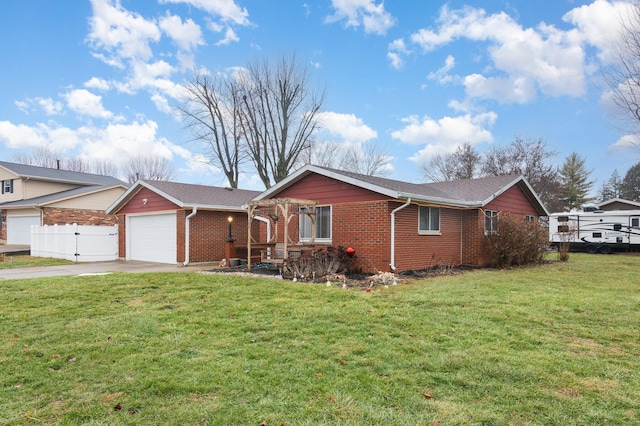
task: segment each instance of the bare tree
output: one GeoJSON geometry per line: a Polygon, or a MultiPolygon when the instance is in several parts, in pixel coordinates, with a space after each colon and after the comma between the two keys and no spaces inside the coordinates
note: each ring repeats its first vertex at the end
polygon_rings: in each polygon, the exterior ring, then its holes
{"type": "Polygon", "coordinates": [[[324,101],[324,93],[312,91],[308,67],[297,61],[295,56],[288,57],[283,56],[273,61],[257,60],[249,64],[243,87],[242,101],[243,101],[242,115],[243,135],[247,141],[248,152],[259,176],[267,189],[284,179],[299,162],[299,157],[313,143],[312,136],[318,126],[317,116],[324,101]]]}
{"type": "Polygon", "coordinates": [[[192,132],[194,139],[203,142],[206,147],[206,154],[211,163],[221,167],[231,187],[237,189],[241,164],[246,157],[245,152],[242,147],[242,132],[240,108],[242,100],[241,95],[242,89],[237,81],[232,77],[219,75],[214,77],[202,73],[196,75],[185,85],[188,94],[186,102],[178,108],[186,122],[187,128],[192,132]]]}
{"type": "Polygon", "coordinates": [[[372,176],[386,176],[391,172],[390,165],[393,157],[385,153],[383,148],[374,143],[363,143],[361,144],[351,144],[346,147],[339,164],[338,168],[355,172],[360,174],[372,176]]]}
{"type": "Polygon", "coordinates": [[[48,168],[54,168],[67,170],[71,169],[66,168],[63,160],[63,156],[61,152],[50,149],[46,147],[38,147],[27,153],[16,153],[13,157],[16,163],[48,168]]]}
{"type": "Polygon", "coordinates": [[[550,161],[557,153],[547,149],[546,142],[541,139],[533,140],[524,140],[518,137],[509,145],[503,148],[494,148],[486,152],[481,168],[481,175],[486,176],[496,176],[512,174],[522,175],[526,178],[543,202],[549,207],[555,207],[558,202],[558,194],[560,187],[560,183],[557,169],[550,161]]]}
{"type": "Polygon", "coordinates": [[[166,158],[157,156],[138,156],[132,158],[124,164],[123,169],[129,183],[133,183],[139,179],[156,180],[171,180],[175,178],[175,173],[172,164],[166,158]]]}
{"type": "MultiPolygon", "coordinates": [[[[603,67],[602,71],[605,79],[611,91],[611,98],[621,112],[627,123],[626,127],[637,136],[640,128],[640,2],[634,0],[628,13],[620,18],[621,29],[618,40],[612,44],[615,60],[610,66],[603,67]]],[[[640,151],[640,139],[636,138],[636,142],[632,145],[636,151],[640,151]]]]}
{"type": "Polygon", "coordinates": [[[91,163],[91,167],[92,173],[105,176],[118,176],[119,172],[118,167],[112,161],[106,160],[96,160],[91,163]]]}
{"type": "Polygon", "coordinates": [[[305,164],[311,164],[319,166],[352,171],[361,174],[373,176],[384,176],[389,174],[391,170],[390,164],[393,159],[386,151],[385,148],[373,143],[354,144],[343,142],[342,143],[329,141],[313,144],[309,149],[304,151],[304,158],[300,158],[298,168],[305,164]]]}
{"type": "Polygon", "coordinates": [[[476,177],[476,174],[480,167],[482,159],[481,155],[475,150],[471,144],[468,142],[457,148],[455,152],[443,155],[439,154],[434,157],[427,163],[426,162],[419,165],[422,172],[426,179],[434,182],[443,181],[449,181],[463,179],[470,179],[476,177]]]}

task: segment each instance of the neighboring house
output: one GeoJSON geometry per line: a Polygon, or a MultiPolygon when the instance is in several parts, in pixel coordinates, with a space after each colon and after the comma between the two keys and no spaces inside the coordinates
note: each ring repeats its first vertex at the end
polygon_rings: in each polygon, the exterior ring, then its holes
{"type": "Polygon", "coordinates": [[[416,184],[308,165],[297,171],[251,201],[260,211],[265,212],[270,200],[301,200],[316,201],[315,216],[315,236],[310,232],[312,220],[306,213],[285,219],[289,222],[288,234],[292,245],[304,243],[315,237],[314,247],[318,248],[330,246],[354,247],[360,266],[365,272],[420,269],[437,265],[484,265],[488,262],[484,236],[498,229],[499,212],[511,212],[523,215],[523,220],[537,221],[542,216],[547,216],[548,212],[523,176],[505,176],[435,183],[416,184]]]}
{"type": "Polygon", "coordinates": [[[13,163],[0,161],[0,182],[1,186],[0,203],[0,239],[9,244],[30,244],[31,225],[50,225],[72,223],[83,225],[115,225],[116,217],[105,214],[105,209],[127,189],[127,184],[113,177],[48,168],[13,163]]]}
{"type": "Polygon", "coordinates": [[[254,191],[160,181],[139,180],[132,186],[105,211],[117,215],[119,228],[119,256],[126,260],[139,260],[173,264],[180,263],[219,261],[225,257],[225,244],[232,226],[233,239],[240,245],[246,245],[247,235],[247,215],[244,205],[260,192],[254,191]],[[231,226],[228,219],[232,218],[231,226]]]}
{"type": "Polygon", "coordinates": [[[640,210],[640,202],[631,201],[619,198],[614,198],[595,205],[600,210],[606,211],[619,210],[640,210]]]}

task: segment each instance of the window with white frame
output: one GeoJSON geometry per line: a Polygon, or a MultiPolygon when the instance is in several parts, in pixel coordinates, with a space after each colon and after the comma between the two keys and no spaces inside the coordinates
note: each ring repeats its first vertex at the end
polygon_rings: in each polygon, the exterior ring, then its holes
{"type": "MultiPolygon", "coordinates": [[[[331,206],[317,206],[315,209],[315,238],[316,242],[331,242],[331,206]]],[[[308,214],[301,214],[299,219],[300,241],[305,242],[310,241],[312,234],[312,223],[311,218],[308,214]]],[[[305,210],[301,208],[301,213],[303,213],[305,210]]]]}
{"type": "Polygon", "coordinates": [[[424,234],[432,234],[440,232],[440,209],[436,207],[419,206],[418,219],[418,227],[419,233],[424,234]]]}
{"type": "Polygon", "coordinates": [[[496,233],[498,229],[498,212],[491,210],[485,210],[485,235],[496,233]]]}
{"type": "Polygon", "coordinates": [[[2,193],[13,193],[13,180],[3,180],[2,183],[2,193]]]}

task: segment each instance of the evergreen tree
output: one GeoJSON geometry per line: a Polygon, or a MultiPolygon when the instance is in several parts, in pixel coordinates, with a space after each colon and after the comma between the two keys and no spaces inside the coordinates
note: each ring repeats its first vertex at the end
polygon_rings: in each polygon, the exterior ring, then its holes
{"type": "Polygon", "coordinates": [[[612,173],[611,176],[607,182],[603,183],[601,187],[598,192],[598,198],[601,202],[616,198],[622,197],[622,190],[623,182],[616,168],[612,173]]]}
{"type": "Polygon", "coordinates": [[[567,156],[561,169],[558,170],[562,182],[560,190],[560,199],[565,210],[569,210],[581,207],[584,204],[595,199],[588,196],[590,190],[594,182],[589,180],[590,172],[585,167],[586,160],[575,152],[567,156]]]}
{"type": "Polygon", "coordinates": [[[640,201],[640,163],[638,163],[633,166],[627,171],[623,180],[622,187],[622,197],[628,200],[635,201],[640,201]]]}

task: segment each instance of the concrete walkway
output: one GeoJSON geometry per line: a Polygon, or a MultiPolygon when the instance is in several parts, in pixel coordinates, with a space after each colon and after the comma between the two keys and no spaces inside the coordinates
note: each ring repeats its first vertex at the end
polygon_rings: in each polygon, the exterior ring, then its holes
{"type": "Polygon", "coordinates": [[[58,276],[103,274],[117,272],[137,273],[154,272],[195,272],[214,269],[218,265],[208,264],[194,264],[187,266],[182,266],[158,263],[135,261],[111,261],[107,262],[99,262],[77,263],[66,265],[9,269],[0,269],[0,279],[21,279],[58,276]]]}

